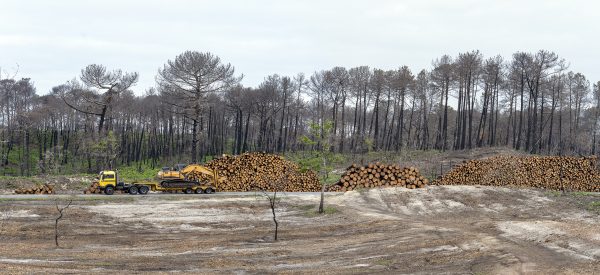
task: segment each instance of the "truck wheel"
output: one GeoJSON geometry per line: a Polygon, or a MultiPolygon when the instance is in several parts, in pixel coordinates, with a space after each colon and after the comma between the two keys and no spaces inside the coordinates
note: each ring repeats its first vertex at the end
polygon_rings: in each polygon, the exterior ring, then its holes
{"type": "Polygon", "coordinates": [[[214,192],[214,189],[213,189],[209,187],[209,189],[208,187],[205,191],[206,194],[210,194],[214,192]]]}
{"type": "Polygon", "coordinates": [[[185,189],[184,193],[185,191],[185,194],[192,194],[193,192],[194,191],[190,188],[186,188],[188,189],[185,189]]]}
{"type": "Polygon", "coordinates": [[[138,188],[135,186],[131,186],[129,189],[129,194],[134,195],[138,194],[138,188]]]}
{"type": "Polygon", "coordinates": [[[149,187],[147,186],[139,186],[138,190],[139,194],[144,195],[146,195],[149,191],[149,187]]]}
{"type": "Polygon", "coordinates": [[[112,186],[108,186],[104,189],[104,193],[107,195],[113,195],[114,193],[114,188],[112,186]]]}
{"type": "Polygon", "coordinates": [[[196,194],[202,194],[203,193],[203,189],[201,188],[197,188],[195,191],[196,194]]]}

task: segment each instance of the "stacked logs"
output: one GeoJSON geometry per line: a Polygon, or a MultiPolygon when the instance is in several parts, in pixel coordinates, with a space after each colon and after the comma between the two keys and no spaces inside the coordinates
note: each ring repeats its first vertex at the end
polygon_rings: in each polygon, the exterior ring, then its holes
{"type": "MultiPolygon", "coordinates": [[[[205,166],[218,171],[220,176],[226,177],[217,187],[218,191],[236,191],[240,192],[262,190],[268,191],[309,192],[320,191],[321,187],[319,180],[315,173],[311,171],[302,172],[298,164],[287,160],[281,156],[271,154],[255,152],[232,156],[227,155],[211,161],[205,164],[205,166]]],[[[195,177],[201,180],[209,180],[205,175],[196,175],[190,177],[195,177]]]]}
{"type": "Polygon", "coordinates": [[[392,186],[405,187],[410,189],[421,188],[428,184],[428,180],[421,175],[420,174],[418,169],[414,167],[401,167],[398,165],[388,165],[378,162],[362,166],[355,164],[351,165],[341,177],[339,182],[329,188],[329,191],[350,191],[359,188],[367,188],[392,186]]]}
{"type": "Polygon", "coordinates": [[[84,190],[84,194],[101,194],[102,192],[98,185],[98,182],[93,182],[89,187],[84,190]]]}
{"type": "Polygon", "coordinates": [[[597,157],[570,157],[548,156],[528,156],[524,157],[514,156],[497,156],[486,159],[469,161],[463,163],[433,182],[438,185],[476,185],[532,187],[555,190],[600,192],[600,174],[596,168],[597,157]]]}
{"type": "Polygon", "coordinates": [[[15,190],[16,195],[17,194],[53,194],[55,193],[54,188],[54,186],[46,183],[46,184],[33,187],[29,188],[19,188],[15,190]]]}

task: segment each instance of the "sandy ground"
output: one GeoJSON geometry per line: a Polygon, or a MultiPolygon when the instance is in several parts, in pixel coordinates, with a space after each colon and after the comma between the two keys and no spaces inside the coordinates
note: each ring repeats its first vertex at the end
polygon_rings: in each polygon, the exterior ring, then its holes
{"type": "Polygon", "coordinates": [[[78,197],[60,222],[60,248],[54,246],[54,220],[57,215],[54,200],[0,198],[0,273],[112,273],[123,274],[170,273],[174,272],[224,274],[306,273],[333,274],[343,273],[434,274],[591,274],[600,272],[600,214],[587,206],[600,198],[600,194],[564,194],[534,190],[461,186],[433,186],[423,189],[411,190],[400,188],[376,189],[327,195],[328,214],[316,215],[317,194],[282,194],[277,211],[280,225],[279,241],[273,241],[273,221],[267,201],[259,196],[223,196],[179,195],[93,198],[78,197]]]}

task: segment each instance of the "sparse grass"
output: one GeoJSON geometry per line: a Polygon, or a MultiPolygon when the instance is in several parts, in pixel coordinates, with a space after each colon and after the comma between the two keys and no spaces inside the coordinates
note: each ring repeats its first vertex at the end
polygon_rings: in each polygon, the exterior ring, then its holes
{"type": "Polygon", "coordinates": [[[50,200],[53,198],[43,197],[31,197],[23,198],[15,197],[12,197],[8,198],[0,198],[0,203],[5,202],[24,201],[39,201],[50,200]]]}
{"type": "Polygon", "coordinates": [[[600,201],[589,202],[587,209],[590,211],[600,214],[600,201]]]}
{"type": "Polygon", "coordinates": [[[389,259],[379,259],[375,261],[374,264],[378,265],[387,266],[391,266],[393,263],[393,261],[389,259]]]}
{"type": "Polygon", "coordinates": [[[600,196],[600,193],[594,192],[583,192],[579,191],[575,192],[564,192],[554,190],[550,190],[545,192],[546,195],[552,197],[559,197],[564,195],[567,196],[577,197],[592,196],[600,196]]]}
{"type": "Polygon", "coordinates": [[[558,197],[562,195],[560,191],[551,190],[544,193],[547,194],[545,195],[552,197],[558,197]]]}
{"type": "Polygon", "coordinates": [[[302,205],[295,207],[298,208],[300,210],[304,211],[308,211],[312,210],[316,208],[315,205],[302,205]]]}
{"type": "Polygon", "coordinates": [[[80,196],[73,198],[73,201],[126,201],[130,202],[135,200],[139,197],[133,196],[122,197],[124,196],[115,197],[106,195],[102,195],[100,196],[80,196]]]}
{"type": "Polygon", "coordinates": [[[572,192],[568,193],[569,195],[576,196],[598,196],[600,195],[599,193],[591,192],[572,192]]]}
{"type": "Polygon", "coordinates": [[[316,217],[322,215],[330,215],[338,213],[340,211],[336,208],[331,206],[325,206],[324,209],[324,213],[319,215],[318,211],[318,207],[314,205],[305,205],[298,208],[302,209],[301,210],[305,211],[304,214],[305,217],[311,217],[309,218],[316,217]]]}

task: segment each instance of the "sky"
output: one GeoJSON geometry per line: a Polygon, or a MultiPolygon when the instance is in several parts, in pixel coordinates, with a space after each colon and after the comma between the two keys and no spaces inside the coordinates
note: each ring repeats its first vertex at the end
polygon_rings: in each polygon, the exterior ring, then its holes
{"type": "Polygon", "coordinates": [[[38,94],[48,93],[52,87],[78,77],[82,68],[89,64],[102,64],[108,68],[140,73],[139,83],[132,88],[136,94],[143,95],[148,88],[155,86],[155,77],[160,66],[187,50],[210,52],[220,57],[223,62],[232,64],[238,74],[243,74],[243,86],[257,87],[267,75],[275,74],[293,76],[300,72],[310,75],[314,72],[338,66],[352,67],[364,65],[384,69],[394,69],[407,64],[414,72],[431,68],[432,60],[446,54],[454,56],[478,48],[486,58],[500,54],[507,60],[516,51],[536,52],[541,49],[553,51],[570,63],[570,70],[583,73],[593,83],[600,81],[600,15],[600,1],[564,0],[430,0],[370,0],[320,0],[238,1],[146,0],[140,1],[118,0],[0,0],[0,69],[3,76],[29,77],[34,81],[38,94]]]}

